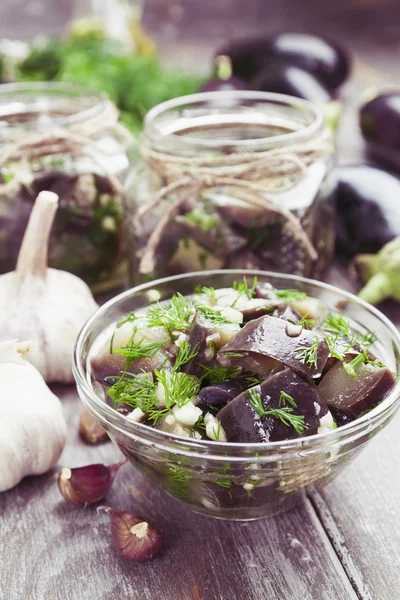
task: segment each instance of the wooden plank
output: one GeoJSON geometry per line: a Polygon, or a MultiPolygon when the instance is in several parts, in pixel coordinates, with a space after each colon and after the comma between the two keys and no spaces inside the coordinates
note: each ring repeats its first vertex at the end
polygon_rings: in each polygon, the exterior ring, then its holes
{"type": "MultiPolygon", "coordinates": [[[[291,512],[266,520],[250,523],[223,522],[195,514],[162,492],[128,464],[118,475],[107,501],[113,507],[132,510],[146,517],[165,532],[166,545],[159,557],[148,563],[131,564],[116,558],[110,545],[110,530],[107,514],[98,515],[93,507],[82,509],[69,505],[62,500],[57,487],[54,472],[38,478],[28,478],[12,491],[0,495],[0,598],[6,600],[72,600],[89,599],[120,600],[124,598],[135,600],[245,600],[316,600],[357,600],[356,596],[309,502],[304,502],[291,512]]],[[[77,423],[81,405],[76,393],[69,388],[58,387],[55,391],[62,395],[68,419],[70,439],[59,464],[70,466],[79,466],[93,462],[111,463],[119,459],[119,451],[110,443],[95,447],[86,446],[77,436],[77,423]]]]}
{"type": "Polygon", "coordinates": [[[370,591],[372,600],[398,600],[400,585],[400,529],[398,525],[400,498],[400,482],[398,461],[400,456],[400,443],[399,436],[400,414],[398,414],[389,426],[376,437],[338,479],[312,500],[318,515],[349,577],[354,583],[356,574],[360,580],[355,582],[356,589],[361,581],[370,591]]]}

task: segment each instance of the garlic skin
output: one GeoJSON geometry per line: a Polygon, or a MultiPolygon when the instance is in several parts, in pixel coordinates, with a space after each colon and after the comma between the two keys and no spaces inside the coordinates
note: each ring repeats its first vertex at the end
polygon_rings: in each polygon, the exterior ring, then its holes
{"type": "Polygon", "coordinates": [[[73,382],[72,367],[72,352],[77,335],[85,322],[98,307],[87,285],[79,278],[69,273],[47,267],[48,242],[58,203],[58,196],[51,192],[41,192],[35,202],[21,247],[16,270],[0,277],[0,337],[4,339],[11,338],[28,338],[34,340],[38,349],[26,357],[39,371],[47,382],[55,382],[68,383],[73,382]]]}
{"type": "Polygon", "coordinates": [[[67,436],[67,428],[62,412],[61,402],[49,389],[38,371],[21,356],[31,349],[30,343],[19,343],[15,341],[0,342],[0,378],[1,382],[0,407],[0,492],[10,489],[20,482],[22,478],[28,475],[38,475],[46,472],[55,465],[64,447],[67,436]]]}

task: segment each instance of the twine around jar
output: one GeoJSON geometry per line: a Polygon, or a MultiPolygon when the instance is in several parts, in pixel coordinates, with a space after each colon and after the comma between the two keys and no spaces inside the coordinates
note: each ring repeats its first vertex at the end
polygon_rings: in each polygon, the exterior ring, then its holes
{"type": "Polygon", "coordinates": [[[149,167],[168,183],[138,209],[136,218],[139,219],[168,197],[172,197],[172,201],[151,234],[140,261],[139,269],[142,274],[152,273],[155,267],[155,254],[165,229],[178,212],[189,196],[198,194],[201,190],[224,186],[237,187],[249,193],[240,198],[252,206],[279,214],[285,220],[285,228],[304,249],[311,261],[315,262],[318,255],[300,221],[289,209],[277,200],[270,197],[268,191],[283,191],[293,188],[306,175],[308,166],[331,151],[331,145],[324,130],[318,139],[289,147],[282,147],[260,152],[237,152],[223,155],[207,157],[199,156],[179,156],[159,151],[144,144],[141,150],[142,157],[149,167]],[[277,188],[276,183],[279,178],[284,180],[277,188]]]}
{"type": "MultiPolygon", "coordinates": [[[[71,122],[63,126],[55,124],[49,131],[43,132],[24,133],[20,139],[15,140],[14,128],[0,132],[0,169],[10,162],[24,161],[28,163],[43,157],[64,154],[86,155],[91,157],[93,161],[99,164],[96,153],[92,148],[101,135],[111,131],[120,140],[120,148],[109,151],[105,147],[100,151],[104,154],[113,155],[117,152],[128,149],[133,144],[133,136],[118,120],[119,113],[110,100],[103,98],[101,110],[89,115],[84,121],[71,122]]],[[[123,192],[123,186],[117,177],[101,164],[102,168],[115,192],[119,193],[123,192]]],[[[19,184],[18,175],[7,183],[0,183],[0,193],[11,193],[19,184]]],[[[71,116],[71,104],[65,104],[65,117],[71,116]]],[[[79,111],[79,103],[75,99],[73,106],[77,114],[79,111]]],[[[60,104],[56,107],[60,111],[60,104]]],[[[24,127],[23,121],[20,125],[24,127]]]]}

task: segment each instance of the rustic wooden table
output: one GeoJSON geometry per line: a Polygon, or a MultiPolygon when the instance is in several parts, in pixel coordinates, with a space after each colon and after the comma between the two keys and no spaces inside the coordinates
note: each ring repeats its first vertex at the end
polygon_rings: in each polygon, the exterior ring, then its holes
{"type": "MultiPolygon", "coordinates": [[[[400,418],[399,414],[392,422],[341,475],[321,492],[308,497],[291,512],[259,522],[239,523],[217,521],[195,514],[162,492],[130,466],[124,466],[106,500],[112,506],[137,512],[148,518],[163,530],[167,544],[158,558],[148,563],[130,564],[118,559],[110,546],[110,530],[107,515],[96,515],[95,508],[80,509],[66,504],[61,498],[56,483],[56,470],[37,478],[27,478],[13,490],[0,495],[0,600],[296,600],[400,600],[400,530],[398,526],[400,440],[398,433],[400,418]]],[[[354,109],[363,86],[392,80],[400,70],[395,54],[382,47],[383,31],[378,45],[366,43],[361,21],[358,25],[359,45],[354,41],[357,58],[353,83],[346,87],[344,93],[348,106],[339,137],[340,160],[356,162],[360,155],[360,140],[356,129],[354,109]]],[[[78,466],[94,462],[112,463],[120,459],[119,451],[110,443],[90,448],[78,438],[78,421],[81,405],[74,387],[59,387],[53,390],[62,398],[69,429],[69,439],[59,465],[78,466]]],[[[47,3],[4,0],[0,7],[0,35],[18,34],[31,35],[35,20],[56,31],[69,14],[68,3],[51,3],[51,10],[39,12],[38,6],[47,3]],[[17,5],[29,7],[24,27],[14,19],[17,5]]],[[[187,34],[178,48],[172,32],[184,3],[176,1],[169,26],[158,32],[169,55],[190,56],[190,50],[207,47],[187,34]]],[[[375,6],[372,0],[365,5],[371,27],[384,20],[391,34],[391,48],[397,39],[391,13],[375,6]]],[[[329,281],[348,289],[352,287],[342,269],[334,268],[329,275],[329,281]]],[[[155,14],[148,15],[148,23],[157,23],[168,3],[157,0],[155,14]]],[[[383,309],[400,326],[400,310],[391,303],[383,309]]],[[[299,30],[305,28],[300,13],[291,3],[299,30]]],[[[338,22],[332,11],[329,22],[318,12],[319,23],[338,22]]],[[[248,26],[257,27],[257,10],[248,26]]],[[[261,9],[263,1],[253,0],[251,4],[261,9]]],[[[354,13],[347,11],[348,26],[354,13]]],[[[223,3],[238,7],[237,0],[223,3]]],[[[198,3],[191,1],[187,3],[193,8],[198,3]]]]}

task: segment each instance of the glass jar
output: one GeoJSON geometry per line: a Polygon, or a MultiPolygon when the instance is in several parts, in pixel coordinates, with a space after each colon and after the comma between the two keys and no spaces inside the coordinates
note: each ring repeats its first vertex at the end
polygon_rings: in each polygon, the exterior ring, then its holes
{"type": "Polygon", "coordinates": [[[334,160],[334,150],[331,135],[318,108],[307,101],[279,94],[245,91],[203,93],[171,100],[154,108],[147,114],[141,147],[142,161],[129,183],[127,215],[131,280],[134,284],[153,278],[207,269],[236,268],[264,269],[319,278],[332,257],[334,241],[334,217],[332,185],[330,174],[334,160]]]}
{"type": "Polygon", "coordinates": [[[113,287],[121,282],[126,270],[123,259],[121,230],[122,224],[122,200],[125,179],[129,166],[128,151],[132,142],[131,136],[118,122],[118,114],[113,104],[107,99],[88,89],[75,85],[59,83],[26,83],[0,85],[0,273],[14,270],[22,239],[34,200],[41,190],[50,190],[59,195],[59,206],[50,240],[49,255],[49,266],[72,272],[83,279],[96,291],[113,287]]]}

